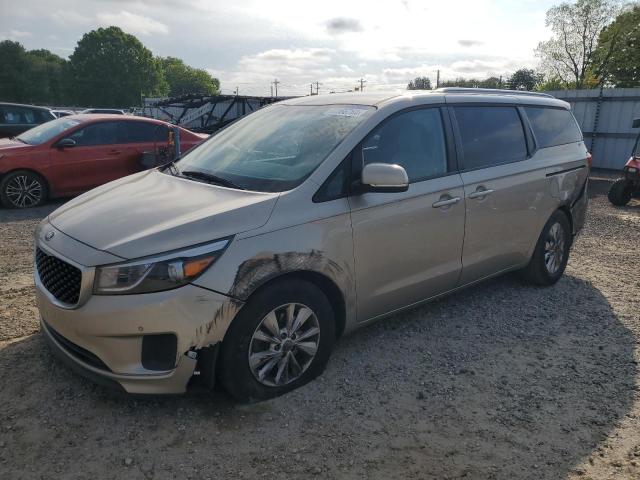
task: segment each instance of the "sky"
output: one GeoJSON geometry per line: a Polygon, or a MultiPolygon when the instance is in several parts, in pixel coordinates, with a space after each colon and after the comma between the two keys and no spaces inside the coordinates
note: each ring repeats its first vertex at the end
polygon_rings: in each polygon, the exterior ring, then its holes
{"type": "Polygon", "coordinates": [[[353,89],[363,78],[365,91],[405,88],[410,79],[427,75],[435,84],[436,70],[443,79],[508,75],[520,67],[536,67],[535,46],[551,34],[545,26],[545,12],[558,0],[440,0],[436,1],[402,0],[262,0],[0,0],[0,40],[9,39],[21,42],[27,49],[46,48],[63,57],[68,57],[83,34],[97,27],[115,25],[136,36],[156,55],[180,57],[191,66],[205,69],[220,80],[222,93],[232,93],[237,87],[241,95],[269,95],[275,78],[279,80],[278,95],[297,95],[309,93],[311,82],[319,82],[319,94],[353,89]]]}

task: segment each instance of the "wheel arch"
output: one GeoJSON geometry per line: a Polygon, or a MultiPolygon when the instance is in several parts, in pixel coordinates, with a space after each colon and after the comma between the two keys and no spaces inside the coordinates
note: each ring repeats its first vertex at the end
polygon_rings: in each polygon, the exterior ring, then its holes
{"type": "Polygon", "coordinates": [[[330,303],[334,312],[335,318],[335,324],[336,338],[338,338],[344,333],[346,325],[346,302],[343,293],[335,282],[325,274],[310,270],[296,270],[282,273],[266,280],[251,291],[247,298],[247,302],[259,292],[276,283],[286,280],[298,279],[305,280],[319,288],[326,296],[330,303]]]}
{"type": "Polygon", "coordinates": [[[16,172],[27,172],[38,176],[43,179],[46,185],[48,194],[51,194],[51,183],[47,177],[43,173],[31,168],[25,167],[27,168],[14,168],[0,173],[0,183],[9,175],[16,172]]]}
{"type": "Polygon", "coordinates": [[[559,211],[565,214],[569,223],[570,229],[572,235],[575,234],[574,227],[574,221],[572,213],[570,207],[567,205],[562,205],[555,211],[559,211]]]}

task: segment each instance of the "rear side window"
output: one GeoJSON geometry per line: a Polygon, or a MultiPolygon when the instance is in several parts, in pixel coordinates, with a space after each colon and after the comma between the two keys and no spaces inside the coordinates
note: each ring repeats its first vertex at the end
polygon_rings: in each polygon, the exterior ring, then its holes
{"type": "Polygon", "coordinates": [[[521,119],[515,107],[483,106],[454,106],[455,116],[458,124],[463,150],[463,168],[467,170],[490,167],[496,165],[524,160],[527,156],[526,140],[521,119]]]}
{"type": "Polygon", "coordinates": [[[372,163],[387,163],[401,165],[406,171],[410,182],[414,183],[425,179],[444,175],[447,171],[447,161],[445,137],[439,108],[427,108],[425,109],[413,110],[398,114],[376,128],[363,143],[362,148],[363,166],[372,163]]]}
{"type": "Polygon", "coordinates": [[[538,107],[525,107],[526,113],[530,121],[538,146],[542,148],[583,141],[583,136],[573,116],[569,110],[561,109],[538,107]]]}
{"type": "Polygon", "coordinates": [[[136,121],[128,121],[124,122],[121,122],[121,143],[143,143],[166,142],[168,138],[168,130],[166,126],[148,122],[136,121]]]}

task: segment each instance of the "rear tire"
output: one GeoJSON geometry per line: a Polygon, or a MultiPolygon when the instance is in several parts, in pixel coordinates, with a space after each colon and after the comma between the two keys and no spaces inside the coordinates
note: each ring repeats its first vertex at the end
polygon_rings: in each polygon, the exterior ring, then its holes
{"type": "Polygon", "coordinates": [[[250,298],[231,325],[221,346],[218,368],[218,376],[221,384],[232,396],[243,402],[268,399],[281,395],[305,384],[323,372],[335,342],[335,316],[329,300],[320,289],[308,281],[297,279],[277,282],[259,291],[250,298]]]}
{"type": "Polygon", "coordinates": [[[0,183],[0,200],[3,205],[10,208],[27,208],[40,206],[46,201],[48,194],[47,184],[43,177],[34,172],[26,170],[16,170],[5,175],[0,183]]]}
{"type": "Polygon", "coordinates": [[[541,286],[549,286],[555,284],[562,276],[566,267],[572,242],[572,234],[568,218],[562,211],[555,211],[543,228],[537,243],[532,257],[528,265],[521,272],[523,279],[529,283],[541,286]]]}
{"type": "Polygon", "coordinates": [[[625,206],[631,199],[633,195],[633,182],[622,178],[615,181],[611,187],[608,193],[608,198],[610,202],[614,205],[619,206],[625,206]]]}

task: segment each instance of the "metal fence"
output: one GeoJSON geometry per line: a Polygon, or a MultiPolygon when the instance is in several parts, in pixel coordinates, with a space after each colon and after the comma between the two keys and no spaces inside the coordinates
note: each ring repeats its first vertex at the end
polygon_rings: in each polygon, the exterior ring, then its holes
{"type": "Polygon", "coordinates": [[[144,106],[134,113],[141,115],[167,121],[195,131],[212,133],[238,118],[254,111],[266,105],[288,97],[265,97],[222,95],[207,96],[199,95],[187,95],[180,97],[167,99],[145,98],[144,106]]]}
{"type": "Polygon", "coordinates": [[[628,159],[639,131],[632,129],[632,122],[634,118],[640,118],[640,88],[626,88],[608,89],[569,90],[545,92],[570,103],[574,114],[583,132],[586,145],[593,155],[593,167],[620,171],[628,159]]]}

